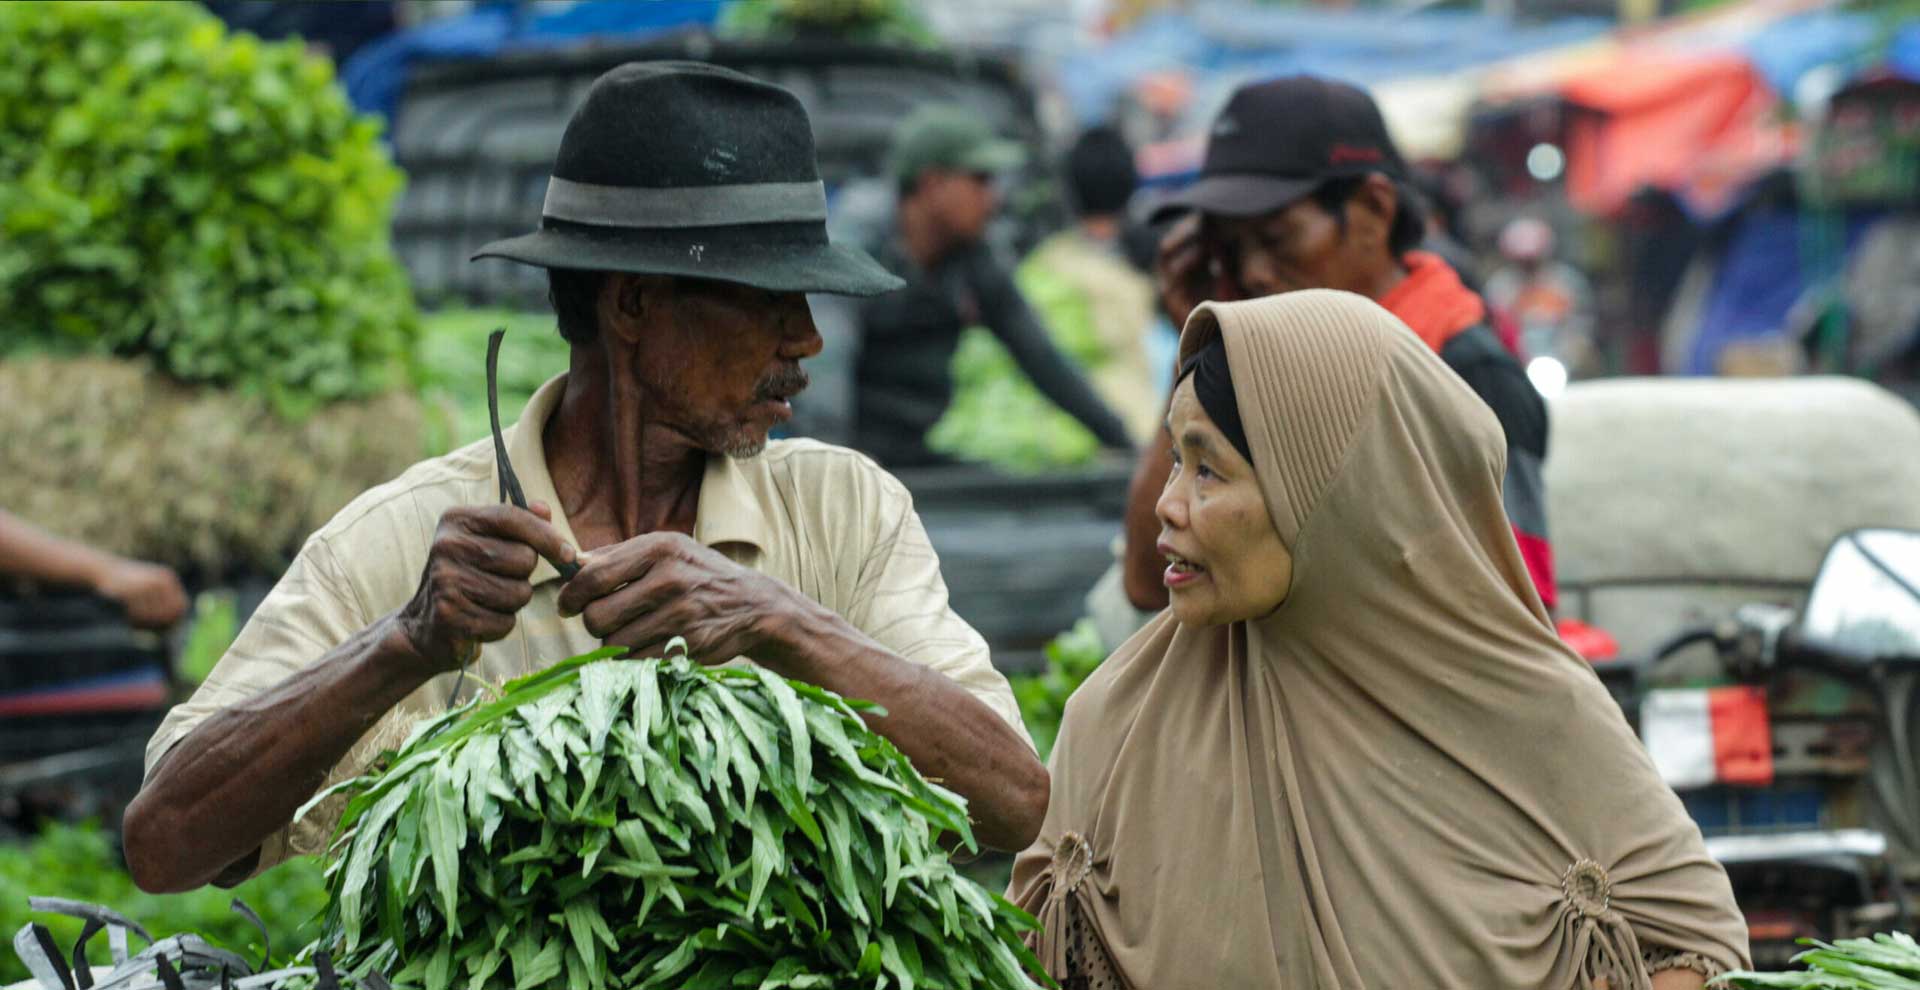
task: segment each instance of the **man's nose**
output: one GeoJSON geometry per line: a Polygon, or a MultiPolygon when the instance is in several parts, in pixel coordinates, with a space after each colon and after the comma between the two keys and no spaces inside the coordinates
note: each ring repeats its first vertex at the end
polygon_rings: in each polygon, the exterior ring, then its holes
{"type": "Polygon", "coordinates": [[[1249,295],[1257,297],[1271,294],[1274,290],[1276,282],[1274,267],[1266,251],[1258,249],[1245,249],[1240,252],[1237,277],[1241,286],[1249,295]]]}
{"type": "Polygon", "coordinates": [[[782,318],[783,336],[781,350],[782,356],[795,360],[814,357],[822,351],[825,343],[815,324],[805,295],[796,293],[790,303],[783,307],[782,318]]]}

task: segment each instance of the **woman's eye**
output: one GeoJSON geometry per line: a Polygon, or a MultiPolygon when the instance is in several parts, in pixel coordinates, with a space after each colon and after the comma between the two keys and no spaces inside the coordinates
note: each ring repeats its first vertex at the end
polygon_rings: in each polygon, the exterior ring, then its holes
{"type": "Polygon", "coordinates": [[[1206,465],[1202,463],[1196,467],[1196,476],[1205,479],[1210,479],[1218,476],[1206,465]]]}

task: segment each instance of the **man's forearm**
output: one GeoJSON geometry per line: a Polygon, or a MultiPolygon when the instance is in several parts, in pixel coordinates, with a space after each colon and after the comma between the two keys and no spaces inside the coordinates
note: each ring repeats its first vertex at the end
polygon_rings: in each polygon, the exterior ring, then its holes
{"type": "Polygon", "coordinates": [[[765,660],[774,671],[852,697],[874,701],[886,710],[886,716],[868,718],[872,727],[895,744],[921,773],[966,798],[978,841],[988,847],[1005,850],[1023,850],[1040,831],[1050,790],[1047,772],[1021,735],[979,700],[946,676],[898,657],[829,610],[817,606],[783,621],[779,637],[786,655],[765,660]]]}
{"type": "Polygon", "coordinates": [[[126,812],[124,827],[125,854],[137,884],[150,892],[177,892],[224,880],[236,864],[250,864],[263,841],[290,821],[294,812],[317,791],[329,771],[374,723],[426,680],[425,668],[392,615],[367,628],[292,677],[247,701],[207,718],[164,756],[126,812]]]}

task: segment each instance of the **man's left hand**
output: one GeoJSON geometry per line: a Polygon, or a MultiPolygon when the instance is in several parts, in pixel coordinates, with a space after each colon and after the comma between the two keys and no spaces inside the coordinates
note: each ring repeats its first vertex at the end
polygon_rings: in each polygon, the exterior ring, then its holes
{"type": "Polygon", "coordinates": [[[589,632],[610,645],[625,646],[644,656],[677,635],[686,638],[690,655],[716,665],[744,655],[770,666],[781,659],[767,632],[771,620],[789,612],[796,594],[775,580],[741,566],[680,533],[650,533],[582,555],[583,570],[562,588],[557,605],[562,616],[581,615],[589,632]]]}

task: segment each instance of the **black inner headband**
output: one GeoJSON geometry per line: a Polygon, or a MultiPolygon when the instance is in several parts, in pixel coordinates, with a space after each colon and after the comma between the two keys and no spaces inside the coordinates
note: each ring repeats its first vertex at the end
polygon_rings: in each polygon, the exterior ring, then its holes
{"type": "Polygon", "coordinates": [[[1183,381],[1190,375],[1194,377],[1196,397],[1209,418],[1240,454],[1252,465],[1253,460],[1237,403],[1223,338],[1217,337],[1182,364],[1177,381],[1183,381]]]}

